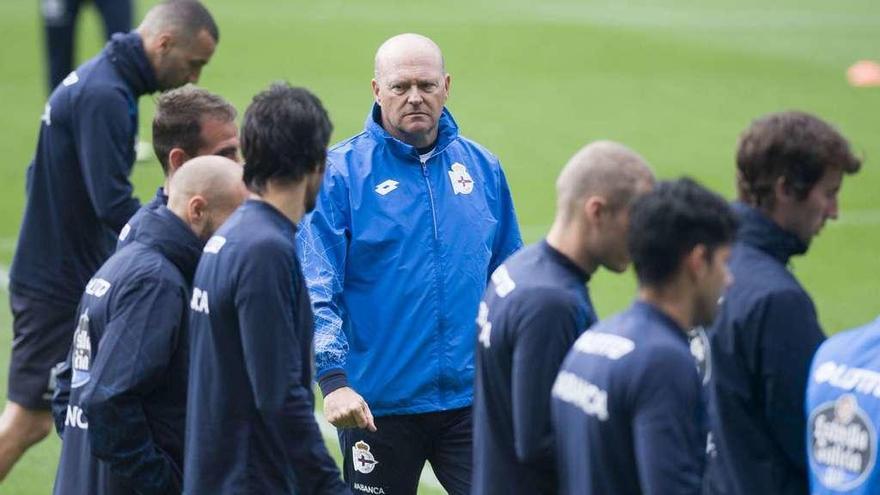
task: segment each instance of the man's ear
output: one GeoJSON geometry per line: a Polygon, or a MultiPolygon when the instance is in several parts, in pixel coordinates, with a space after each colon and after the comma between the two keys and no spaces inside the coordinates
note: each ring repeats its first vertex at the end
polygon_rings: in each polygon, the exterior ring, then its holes
{"type": "Polygon", "coordinates": [[[375,103],[379,104],[381,107],[381,103],[379,95],[379,83],[375,78],[371,80],[371,86],[374,98],[375,103]]]}
{"type": "Polygon", "coordinates": [[[190,159],[188,155],[183,149],[179,148],[174,148],[169,152],[168,161],[168,175],[169,177],[175,173],[184,163],[190,159]]]}
{"type": "Polygon", "coordinates": [[[603,219],[601,217],[606,214],[608,210],[605,198],[598,196],[589,196],[583,203],[583,213],[586,219],[588,219],[590,223],[596,225],[603,219]]]}
{"type": "Polygon", "coordinates": [[[189,201],[187,205],[187,213],[191,224],[199,225],[203,222],[207,214],[207,202],[203,196],[199,195],[194,195],[189,201]]]}
{"type": "Polygon", "coordinates": [[[796,201],[796,198],[793,190],[784,177],[781,176],[777,178],[774,184],[774,190],[775,200],[778,202],[783,202],[788,203],[796,201]]]}
{"type": "Polygon", "coordinates": [[[163,32],[155,37],[155,45],[158,52],[164,54],[168,52],[172,47],[174,43],[173,36],[168,32],[163,32]]]}
{"type": "Polygon", "coordinates": [[[697,279],[703,276],[708,271],[710,262],[706,246],[702,244],[698,244],[686,254],[682,264],[691,278],[693,279],[697,279]]]}

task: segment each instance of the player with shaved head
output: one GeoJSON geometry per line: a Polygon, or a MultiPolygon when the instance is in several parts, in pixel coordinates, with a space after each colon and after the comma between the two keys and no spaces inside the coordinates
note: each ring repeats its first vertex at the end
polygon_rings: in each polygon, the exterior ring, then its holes
{"type": "Polygon", "coordinates": [[[372,87],[374,102],[362,133],[330,148],[324,184],[314,214],[306,219],[298,236],[315,315],[316,376],[324,394],[324,414],[339,430],[346,479],[356,492],[415,494],[424,461],[429,460],[444,488],[451,494],[469,493],[471,475],[471,407],[473,391],[473,320],[490,273],[522,244],[509,190],[498,159],[484,148],[460,135],[455,121],[446,106],[451,83],[439,45],[425,36],[408,33],[389,38],[377,49],[372,87]]]}
{"type": "Polygon", "coordinates": [[[240,165],[217,155],[192,159],[170,180],[168,205],[145,212],[131,242],[109,259],[88,282],[79,307],[67,361],[61,371],[53,405],[56,427],[63,440],[54,494],[117,495],[182,492],[183,454],[187,383],[188,310],[193,276],[205,241],[247,197],[240,165]]]}
{"type": "Polygon", "coordinates": [[[74,321],[82,292],[91,276],[114,251],[117,235],[140,206],[129,179],[135,157],[138,127],[138,97],[198,80],[202,67],[210,60],[219,40],[219,31],[211,15],[201,3],[191,0],[169,0],[152,7],[139,27],[130,33],[116,33],[101,52],[69,74],[51,94],[42,114],[36,153],[27,173],[27,198],[16,251],[9,278],[14,337],[11,354],[7,405],[0,419],[0,481],[4,478],[20,456],[32,445],[50,433],[52,421],[49,407],[54,381],[53,368],[64,359],[69,344],[70,322],[74,321]]]}
{"type": "Polygon", "coordinates": [[[633,151],[617,143],[602,141],[587,145],[570,159],[557,179],[557,214],[547,238],[516,253],[495,270],[480,306],[477,324],[474,414],[474,494],[558,494],[553,434],[550,422],[550,394],[552,385],[564,357],[578,336],[598,320],[585,284],[600,266],[619,273],[628,267],[627,232],[630,204],[653,187],[654,177],[645,160],[633,151]]]}

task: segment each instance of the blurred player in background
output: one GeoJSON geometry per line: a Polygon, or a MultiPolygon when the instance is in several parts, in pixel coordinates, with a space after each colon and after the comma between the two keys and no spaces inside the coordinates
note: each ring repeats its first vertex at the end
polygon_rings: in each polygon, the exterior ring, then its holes
{"type": "Polygon", "coordinates": [[[519,251],[504,262],[493,274],[479,309],[474,407],[474,494],[558,493],[554,444],[550,421],[550,391],[563,359],[578,336],[598,320],[585,284],[600,265],[619,274],[629,265],[626,243],[629,209],[634,200],[651,189],[654,182],[653,174],[642,157],[620,144],[609,142],[595,142],[585,147],[572,157],[557,179],[557,212],[553,225],[545,240],[519,251]]]}
{"type": "Polygon", "coordinates": [[[10,296],[14,334],[8,379],[8,401],[0,420],[0,481],[5,477],[20,455],[50,432],[52,422],[49,407],[53,386],[52,367],[65,359],[77,314],[77,305],[88,280],[114,250],[119,231],[140,205],[133,196],[129,176],[135,157],[134,147],[138,125],[138,99],[141,95],[197,81],[202,67],[210,60],[220,36],[209,12],[198,1],[176,0],[160,4],[151,9],[135,32],[115,35],[100,54],[68,75],[52,94],[43,112],[36,154],[27,172],[27,198],[15,255],[10,274],[10,296]]]}
{"type": "Polygon", "coordinates": [[[445,108],[451,81],[440,49],[431,39],[415,34],[402,34],[385,41],[377,51],[372,86],[375,100],[363,132],[333,147],[329,152],[326,178],[315,211],[305,222],[299,240],[315,313],[317,379],[324,395],[324,414],[339,430],[346,479],[354,488],[398,494],[415,494],[423,466],[428,459],[446,491],[456,495],[470,492],[473,376],[473,321],[490,273],[522,244],[510,193],[498,159],[481,146],[461,136],[449,110],[445,108]]]}
{"type": "Polygon", "coordinates": [[[880,482],[880,470],[877,465],[878,436],[876,427],[880,421],[880,317],[872,322],[859,328],[834,335],[820,346],[813,361],[806,391],[807,444],[810,478],[810,493],[817,495],[845,494],[864,495],[877,493],[880,482]]]}
{"type": "MultiPolygon", "coordinates": [[[[45,43],[48,77],[48,88],[50,92],[74,69],[73,60],[75,49],[75,30],[80,8],[87,0],[39,0],[45,31],[45,43]]],[[[132,29],[133,15],[133,0],[92,0],[103,22],[105,35],[108,41],[114,33],[127,33],[132,29]]]]}
{"type": "Polygon", "coordinates": [[[153,199],[138,210],[121,229],[117,244],[117,250],[128,244],[138,229],[140,220],[145,213],[167,203],[168,183],[179,168],[193,157],[207,155],[223,156],[234,161],[239,161],[239,147],[238,130],[235,123],[236,109],[221,97],[198,87],[187,85],[162,93],[156,100],[156,107],[152,125],[153,148],[162,168],[165,179],[163,186],[159,187],[153,199]]]}
{"type": "Polygon", "coordinates": [[[709,330],[713,371],[709,384],[712,431],[706,493],[751,495],[756,493],[803,494],[808,492],[805,441],[804,395],[810,363],[817,348],[825,340],[812,300],[787,266],[792,257],[806,253],[812,238],[819,233],[826,221],[838,218],[837,199],[844,174],[855,174],[861,166],[845,138],[826,122],[802,112],[783,112],[760,117],[741,135],[736,159],[739,202],[733,205],[742,222],[730,262],[734,283],[723,300],[720,315],[709,330]]]}
{"type": "Polygon", "coordinates": [[[631,209],[628,242],[639,285],[638,299],[629,309],[598,324],[580,337],[564,361],[552,390],[552,409],[560,478],[560,493],[584,495],[676,494],[693,495],[700,494],[704,466],[707,428],[702,384],[687,339],[688,328],[710,324],[718,308],[717,301],[732,279],[726,265],[736,228],[736,218],[724,200],[689,179],[659,183],[654,190],[638,200],[631,209]]]}
{"type": "Polygon", "coordinates": [[[201,157],[193,160],[171,180],[168,207],[161,206],[143,213],[140,227],[129,244],[110,258],[90,280],[79,307],[79,315],[67,360],[59,376],[53,407],[57,429],[63,440],[54,492],[58,495],[120,495],[182,492],[183,454],[188,363],[188,326],[191,283],[204,243],[247,196],[240,165],[222,157],[201,157]]]}
{"type": "Polygon", "coordinates": [[[314,416],[314,397],[312,389],[313,315],[294,240],[299,220],[313,209],[325,170],[326,149],[333,127],[321,102],[306,89],[276,84],[256,96],[244,115],[241,137],[245,161],[244,180],[252,194],[207,244],[195,277],[190,320],[190,374],[187,419],[184,490],[188,495],[242,493],[267,495],[282,494],[349,494],[327,450],[314,416]]]}

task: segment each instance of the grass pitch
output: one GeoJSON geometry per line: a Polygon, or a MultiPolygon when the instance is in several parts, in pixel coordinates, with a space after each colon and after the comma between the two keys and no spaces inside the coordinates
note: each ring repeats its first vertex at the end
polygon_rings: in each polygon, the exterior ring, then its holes
{"type": "MultiPolygon", "coordinates": [[[[814,112],[835,123],[867,159],[861,174],[845,180],[841,197],[841,219],[827,227],[806,257],[794,259],[793,269],[813,296],[828,334],[866,322],[880,314],[880,254],[880,175],[874,157],[880,156],[879,89],[848,88],[843,74],[849,65],[860,58],[880,58],[880,5],[874,0],[777,0],[773,2],[754,0],[551,0],[547,2],[480,0],[436,2],[253,0],[206,0],[221,28],[221,43],[200,84],[223,95],[243,111],[253,94],[279,78],[311,88],[322,98],[336,124],[335,141],[359,131],[369,108],[372,53],[385,38],[404,31],[417,31],[432,37],[443,47],[453,82],[449,104],[464,133],[497,153],[506,168],[527,242],[541,238],[553,216],[553,180],[563,164],[582,144],[595,139],[616,139],[636,149],[652,163],[659,177],[693,176],[728,197],[733,197],[733,155],[737,135],[754,117],[772,111],[795,108],[814,112]]],[[[33,152],[45,96],[39,2],[0,2],[0,93],[3,101],[0,178],[0,266],[10,266],[23,205],[25,170],[33,152]]],[[[60,445],[54,436],[30,451],[0,488],[2,494],[28,495],[50,493],[60,445]]],[[[598,313],[604,317],[626,306],[635,292],[632,277],[598,273],[590,283],[598,313]]],[[[80,62],[98,51],[102,44],[94,11],[89,5],[80,24],[77,48],[80,62]]],[[[140,198],[149,198],[162,177],[156,161],[136,165],[133,177],[140,198]]],[[[7,308],[0,311],[0,388],[4,387],[12,323],[7,308]]],[[[149,97],[141,99],[141,135],[148,140],[153,105],[149,97]]],[[[155,2],[141,0],[140,13],[155,2]]]]}

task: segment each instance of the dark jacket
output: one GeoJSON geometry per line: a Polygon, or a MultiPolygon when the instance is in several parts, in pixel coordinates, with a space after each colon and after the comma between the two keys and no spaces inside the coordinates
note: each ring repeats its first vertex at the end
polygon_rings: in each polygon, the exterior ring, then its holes
{"type": "Polygon", "coordinates": [[[165,207],[145,213],[133,242],[110,258],[89,282],[80,304],[78,322],[66,365],[60,374],[52,410],[63,441],[55,488],[55,494],[111,495],[180,493],[181,485],[187,378],[187,332],[190,285],[202,244],[186,224],[165,207]]]}
{"type": "Polygon", "coordinates": [[[550,419],[550,390],[563,360],[578,336],[597,321],[585,284],[589,275],[544,240],[516,253],[505,261],[493,274],[480,306],[477,329],[473,443],[474,463],[473,494],[555,494],[557,490],[556,461],[550,419]]]}
{"type": "Polygon", "coordinates": [[[101,53],[72,72],[54,91],[45,107],[35,156],[27,172],[27,199],[14,261],[10,273],[10,288],[17,293],[73,305],[78,302],[87,281],[114,251],[116,234],[139,207],[138,201],[133,198],[129,176],[135,157],[135,146],[138,127],[138,96],[157,90],[157,85],[154,73],[146,57],[139,34],[115,34],[101,53]]]}
{"type": "Polygon", "coordinates": [[[134,241],[136,234],[139,229],[143,218],[148,211],[152,211],[157,209],[161,206],[167,205],[168,199],[163,187],[159,187],[154,197],[147,203],[141,206],[126,223],[121,230],[117,240],[116,251],[120,250],[127,245],[134,241]]]}
{"type": "Polygon", "coordinates": [[[207,243],[195,277],[191,310],[191,354],[185,461],[185,490],[188,495],[209,494],[327,494],[348,493],[335,464],[328,453],[314,416],[314,397],[312,389],[313,316],[294,241],[296,226],[269,204],[251,199],[238,209],[207,243]]]}
{"type": "Polygon", "coordinates": [[[741,224],[729,263],[734,282],[725,295],[719,315],[709,331],[713,369],[709,384],[712,431],[710,456],[706,482],[706,493],[751,495],[756,493],[791,494],[808,494],[805,441],[804,399],[808,370],[814,353],[825,337],[820,327],[812,300],[787,267],[790,257],[805,253],[808,246],[794,235],[783,230],[759,211],[737,202],[734,207],[741,218],[741,224]]]}

